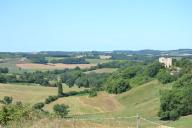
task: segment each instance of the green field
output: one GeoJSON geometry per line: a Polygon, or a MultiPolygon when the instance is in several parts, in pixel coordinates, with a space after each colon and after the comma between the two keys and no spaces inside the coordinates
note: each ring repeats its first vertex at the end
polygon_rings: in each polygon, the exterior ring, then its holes
{"type": "MultiPolygon", "coordinates": [[[[90,98],[86,95],[82,96],[74,96],[61,98],[54,102],[50,104],[45,106],[44,109],[52,112],[52,108],[54,104],[63,103],[70,106],[70,111],[69,115],[78,115],[79,118],[85,118],[85,117],[89,119],[94,118],[98,118],[95,120],[90,122],[88,121],[80,122],[82,121],[77,121],[77,124],[81,125],[86,123],[86,125],[90,123],[90,126],[97,126],[100,128],[113,127],[112,125],[115,121],[110,121],[110,126],[106,120],[98,120],[107,117],[125,117],[134,116],[139,113],[143,117],[155,122],[156,122],[170,126],[174,126],[176,128],[191,128],[192,124],[192,116],[184,117],[176,121],[171,122],[167,122],[159,121],[157,114],[159,109],[159,90],[166,88],[169,88],[169,85],[163,85],[158,82],[156,80],[134,88],[129,91],[119,95],[110,95],[104,92],[99,92],[97,97],[90,98]]],[[[34,86],[18,85],[4,84],[0,84],[0,98],[3,98],[5,96],[12,96],[15,101],[21,101],[32,104],[42,101],[44,101],[47,96],[52,95],[57,95],[57,88],[49,87],[34,86]]],[[[116,119],[116,124],[121,123],[122,128],[130,124],[135,124],[135,119],[131,120],[132,119],[122,120],[117,121],[116,119]]],[[[159,128],[155,125],[142,121],[141,123],[143,128],[159,128]]],[[[66,86],[63,87],[65,92],[76,90],[75,91],[83,90],[83,88],[79,88],[75,87],[69,88],[66,86]]],[[[54,121],[47,123],[51,126],[54,121]]],[[[59,119],[60,123],[65,121],[62,121],[59,119]]],[[[57,118],[53,120],[58,121],[57,118]]],[[[41,123],[40,121],[35,123],[41,123]]],[[[64,124],[67,125],[67,123],[64,124]]]]}
{"type": "MultiPolygon", "coordinates": [[[[49,97],[47,96],[57,95],[57,88],[55,87],[47,87],[39,86],[34,84],[33,86],[29,85],[17,84],[0,84],[0,99],[1,99],[5,96],[12,96],[15,102],[16,101],[21,101],[25,103],[36,104],[34,103],[40,102],[44,102],[45,98],[49,97]]],[[[75,91],[80,91],[84,89],[82,88],[75,87],[69,88],[69,87],[64,85],[63,88],[64,92],[75,91]]]]}
{"type": "Polygon", "coordinates": [[[117,68],[100,68],[102,69],[98,69],[90,71],[85,72],[86,74],[93,73],[93,72],[96,73],[111,73],[117,70],[117,68]]]}
{"type": "Polygon", "coordinates": [[[113,60],[107,59],[87,59],[85,60],[92,64],[105,63],[112,61],[113,60]]]}

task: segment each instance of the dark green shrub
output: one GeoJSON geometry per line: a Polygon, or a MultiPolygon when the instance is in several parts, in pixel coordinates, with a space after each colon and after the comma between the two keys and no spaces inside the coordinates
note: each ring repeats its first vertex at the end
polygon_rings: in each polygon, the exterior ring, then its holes
{"type": "Polygon", "coordinates": [[[13,99],[12,97],[6,96],[5,96],[2,101],[2,103],[5,103],[3,104],[8,105],[12,103],[13,99]]]}
{"type": "Polygon", "coordinates": [[[5,76],[1,74],[0,75],[0,83],[6,83],[7,81],[5,76]]]}
{"type": "Polygon", "coordinates": [[[92,89],[92,90],[89,91],[89,97],[93,97],[97,96],[97,91],[92,89]]]}
{"type": "Polygon", "coordinates": [[[48,104],[58,99],[58,96],[49,96],[49,97],[45,99],[45,104],[48,104]]]}
{"type": "Polygon", "coordinates": [[[44,107],[44,103],[40,102],[41,103],[37,103],[33,105],[33,108],[39,110],[40,110],[44,107]]]}
{"type": "Polygon", "coordinates": [[[174,110],[170,111],[170,115],[168,116],[170,116],[170,120],[174,120],[178,119],[180,115],[179,115],[178,111],[173,109],[174,110]]]}
{"type": "Polygon", "coordinates": [[[57,82],[58,92],[58,96],[62,96],[63,94],[63,87],[61,82],[57,82]]]}
{"type": "Polygon", "coordinates": [[[68,114],[69,110],[68,111],[69,107],[63,104],[57,104],[55,105],[54,105],[53,109],[56,114],[63,118],[64,117],[68,114]]]}
{"type": "Polygon", "coordinates": [[[7,68],[0,68],[0,73],[8,73],[9,71],[10,70],[6,67],[7,68]]]}

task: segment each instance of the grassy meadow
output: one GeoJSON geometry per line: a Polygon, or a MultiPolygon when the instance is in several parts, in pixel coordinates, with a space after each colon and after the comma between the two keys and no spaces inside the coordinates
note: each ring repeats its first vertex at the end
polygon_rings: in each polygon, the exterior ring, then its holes
{"type": "MultiPolygon", "coordinates": [[[[57,88],[55,87],[46,87],[40,86],[33,84],[35,85],[28,84],[30,85],[20,84],[0,84],[0,99],[1,99],[5,96],[9,96],[13,97],[13,100],[16,101],[21,101],[25,103],[34,104],[38,102],[44,102],[45,98],[49,97],[47,96],[57,95],[57,88]]],[[[80,91],[84,89],[82,88],[75,87],[69,88],[69,87],[64,85],[63,88],[64,92],[75,91],[80,91]]]]}
{"type": "MultiPolygon", "coordinates": [[[[191,120],[192,116],[184,117],[176,121],[167,122],[159,121],[157,114],[158,113],[160,101],[159,100],[159,90],[163,89],[165,88],[169,88],[169,85],[166,86],[161,84],[156,80],[145,84],[141,86],[136,87],[127,92],[123,93],[119,95],[114,95],[108,94],[104,92],[98,92],[98,96],[91,98],[87,95],[77,96],[73,96],[61,98],[52,103],[45,106],[43,109],[52,112],[52,108],[54,104],[58,104],[64,103],[70,107],[70,111],[69,116],[75,115],[79,118],[86,118],[90,119],[93,118],[97,118],[95,122],[84,121],[83,125],[85,123],[96,126],[98,125],[99,128],[109,127],[106,121],[99,121],[99,118],[110,117],[125,117],[134,116],[138,113],[143,117],[159,123],[175,127],[176,128],[189,128],[192,124],[191,120]],[[101,126],[98,124],[102,124],[101,126]]],[[[3,98],[5,96],[12,96],[15,101],[21,101],[25,103],[35,104],[35,103],[44,101],[46,97],[57,94],[57,88],[52,87],[32,86],[27,85],[9,84],[0,84],[0,98],[3,98]]],[[[79,91],[84,89],[82,88],[74,87],[70,88],[64,85],[64,92],[75,91],[79,91]]],[[[123,120],[119,120],[123,126],[127,125],[126,122],[128,122],[131,124],[135,124],[135,119],[131,121],[132,120],[123,120]]],[[[152,127],[150,123],[143,122],[143,128],[152,127]]],[[[82,125],[82,121],[78,121],[77,124],[82,125]]],[[[112,128],[113,121],[111,121],[110,125],[112,128]]],[[[66,126],[69,123],[65,123],[66,126]]],[[[40,123],[39,121],[35,123],[40,123]]],[[[153,127],[156,128],[156,126],[153,127]]]]}

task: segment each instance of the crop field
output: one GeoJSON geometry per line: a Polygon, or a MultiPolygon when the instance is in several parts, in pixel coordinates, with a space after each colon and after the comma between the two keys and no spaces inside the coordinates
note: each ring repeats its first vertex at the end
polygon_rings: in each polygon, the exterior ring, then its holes
{"type": "Polygon", "coordinates": [[[30,63],[26,63],[24,64],[16,64],[16,66],[23,69],[36,70],[46,70],[61,69],[73,69],[77,67],[82,68],[82,69],[89,68],[93,66],[96,66],[96,64],[40,64],[30,63]]]}
{"type": "Polygon", "coordinates": [[[87,74],[94,72],[95,73],[111,73],[117,70],[117,68],[100,68],[102,69],[98,69],[90,71],[84,72],[87,74]]]}

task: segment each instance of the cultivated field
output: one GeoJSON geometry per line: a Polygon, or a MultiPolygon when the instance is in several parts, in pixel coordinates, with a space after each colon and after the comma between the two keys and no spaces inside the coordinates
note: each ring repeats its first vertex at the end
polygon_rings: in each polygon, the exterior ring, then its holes
{"type": "Polygon", "coordinates": [[[40,64],[30,63],[26,63],[24,64],[16,64],[17,67],[24,69],[39,70],[46,70],[61,69],[73,69],[77,67],[82,68],[82,69],[89,68],[93,66],[96,66],[96,64],[40,64]]]}

